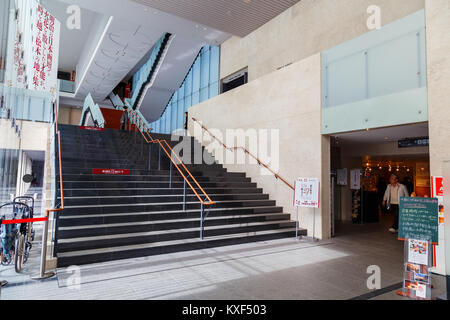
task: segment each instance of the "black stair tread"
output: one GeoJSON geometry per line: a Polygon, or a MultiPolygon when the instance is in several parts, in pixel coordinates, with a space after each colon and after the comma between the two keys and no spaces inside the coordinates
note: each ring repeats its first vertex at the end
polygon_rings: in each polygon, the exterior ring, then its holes
{"type": "MultiPolygon", "coordinates": [[[[177,214],[197,212],[200,214],[200,209],[190,209],[185,211],[179,210],[156,211],[144,212],[130,212],[118,213],[96,214],[72,215],[66,215],[62,214],[58,217],[61,219],[78,219],[82,218],[105,217],[122,216],[143,215],[169,214],[170,213],[177,214]]],[[[210,211],[227,211],[240,210],[244,208],[235,207],[237,208],[215,208],[207,209],[210,211]]],[[[279,208],[282,207],[272,206],[260,206],[256,207],[245,207],[244,209],[250,210],[255,209],[279,208]]]]}
{"type": "MultiPolygon", "coordinates": [[[[90,189],[82,188],[64,188],[64,191],[114,191],[135,190],[179,190],[181,191],[185,189],[183,188],[171,188],[167,187],[165,188],[159,187],[157,188],[88,188],[90,189]]],[[[243,188],[233,187],[229,188],[221,187],[205,187],[204,190],[222,190],[226,189],[239,190],[244,190],[255,189],[262,190],[261,188],[251,187],[243,188]]],[[[187,187],[186,190],[188,191],[192,191],[191,187],[187,187]]],[[[200,190],[199,188],[195,188],[193,189],[200,190]]]]}
{"type": "MultiPolygon", "coordinates": [[[[174,229],[167,230],[163,230],[142,232],[137,232],[121,234],[114,234],[95,236],[72,238],[58,239],[59,244],[66,243],[83,242],[100,240],[104,240],[126,238],[140,237],[145,236],[167,234],[172,234],[174,231],[174,229]]],[[[209,230],[222,229],[229,229],[241,227],[247,227],[265,225],[270,225],[291,224],[295,222],[287,220],[273,220],[275,221],[251,222],[247,222],[235,224],[230,224],[215,226],[205,226],[204,229],[205,231],[209,230]]],[[[199,231],[199,226],[194,228],[187,228],[181,229],[179,228],[175,229],[177,233],[189,232],[194,231],[199,231]]]]}
{"type": "MultiPolygon", "coordinates": [[[[148,249],[158,247],[178,245],[200,242],[200,241],[204,242],[221,240],[245,237],[259,236],[264,235],[286,233],[291,233],[296,231],[296,228],[282,228],[282,229],[248,232],[208,237],[201,241],[199,238],[195,238],[175,240],[134,245],[124,246],[120,246],[97,249],[92,249],[76,251],[70,251],[58,254],[58,257],[64,258],[69,257],[100,254],[112,252],[123,251],[135,250],[140,249],[148,249]]],[[[298,230],[303,232],[306,230],[300,229],[298,230]]]]}
{"type": "MultiPolygon", "coordinates": [[[[119,227],[123,226],[146,225],[169,223],[185,222],[190,221],[200,221],[200,217],[195,218],[187,218],[173,219],[157,220],[137,222],[124,222],[118,223],[100,224],[96,224],[77,226],[63,227],[59,227],[59,230],[67,231],[74,230],[92,229],[99,228],[119,227]]],[[[260,214],[250,213],[244,214],[237,214],[229,215],[214,217],[209,216],[206,221],[215,220],[224,220],[234,218],[262,217],[268,217],[280,215],[290,215],[286,213],[264,213],[260,214]]]]}
{"type": "MultiPolygon", "coordinates": [[[[65,206],[65,209],[76,209],[84,208],[107,207],[115,207],[126,206],[127,204],[99,204],[97,205],[85,205],[69,206],[65,206]]],[[[183,204],[183,201],[180,201],[176,202],[169,202],[147,203],[136,203],[128,204],[130,206],[151,206],[172,205],[183,204]]],[[[266,199],[257,199],[253,200],[231,200],[215,201],[213,202],[217,204],[220,203],[227,203],[260,202],[265,202],[272,201],[274,200],[266,199]]],[[[201,202],[197,201],[186,201],[186,205],[191,204],[198,204],[201,202]]],[[[209,210],[206,206],[205,210],[209,210]]]]}
{"type": "MultiPolygon", "coordinates": [[[[184,195],[182,194],[161,194],[157,195],[137,195],[115,196],[65,196],[64,198],[65,200],[70,199],[101,199],[105,198],[106,199],[129,198],[150,198],[173,197],[179,197],[184,195]]],[[[232,196],[249,195],[254,196],[256,195],[253,193],[241,193],[217,194],[209,193],[207,194],[211,197],[218,196],[222,197],[225,196],[232,196]]],[[[185,195],[188,197],[195,197],[196,195],[192,193],[188,194],[185,195]]],[[[267,196],[267,194],[256,194],[258,196],[267,196]]],[[[60,199],[60,197],[57,198],[60,199]]],[[[269,199],[264,199],[267,200],[269,199]]]]}

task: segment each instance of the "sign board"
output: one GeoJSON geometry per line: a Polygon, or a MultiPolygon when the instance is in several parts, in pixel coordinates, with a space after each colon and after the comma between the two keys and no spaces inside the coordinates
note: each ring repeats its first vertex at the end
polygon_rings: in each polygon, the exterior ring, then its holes
{"type": "Polygon", "coordinates": [[[400,140],[398,142],[398,147],[401,148],[423,147],[429,146],[429,137],[420,137],[418,138],[411,138],[400,140]]]}
{"type": "Polygon", "coordinates": [[[294,206],[298,207],[319,208],[320,194],[320,184],[319,179],[315,178],[300,178],[295,181],[294,200],[294,206]]]}
{"type": "Polygon", "coordinates": [[[92,174],[105,175],[128,175],[130,174],[130,170],[126,169],[93,169],[92,172],[92,174]]]}
{"type": "Polygon", "coordinates": [[[402,197],[400,200],[399,225],[399,239],[403,240],[408,239],[429,240],[434,244],[438,244],[439,240],[438,233],[438,199],[434,198],[402,197]]]}
{"type": "Polygon", "coordinates": [[[360,190],[361,188],[361,170],[359,169],[352,169],[350,173],[350,186],[351,190],[360,190]]]}
{"type": "Polygon", "coordinates": [[[79,126],[78,128],[82,130],[98,131],[105,131],[105,128],[96,127],[84,126],[79,126]]]}
{"type": "Polygon", "coordinates": [[[437,198],[438,198],[439,208],[439,224],[443,224],[444,222],[444,194],[443,177],[431,177],[432,195],[432,197],[437,198]]]}
{"type": "Polygon", "coordinates": [[[337,184],[343,186],[347,186],[348,184],[348,171],[345,167],[344,169],[341,169],[337,170],[337,184]]]}

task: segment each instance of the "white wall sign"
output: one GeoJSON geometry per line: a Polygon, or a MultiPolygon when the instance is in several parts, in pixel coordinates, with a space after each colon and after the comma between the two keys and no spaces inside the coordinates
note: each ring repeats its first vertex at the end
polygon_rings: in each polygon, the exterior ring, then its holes
{"type": "Polygon", "coordinates": [[[320,184],[319,179],[313,178],[300,178],[295,181],[295,187],[294,194],[295,196],[294,201],[294,205],[297,207],[320,208],[319,207],[320,184]]]}
{"type": "Polygon", "coordinates": [[[361,170],[359,169],[352,169],[350,173],[350,188],[353,190],[360,190],[361,188],[361,170]]]}
{"type": "Polygon", "coordinates": [[[348,184],[348,172],[347,168],[343,168],[345,169],[338,169],[337,172],[337,184],[343,186],[347,186],[348,184]]]}

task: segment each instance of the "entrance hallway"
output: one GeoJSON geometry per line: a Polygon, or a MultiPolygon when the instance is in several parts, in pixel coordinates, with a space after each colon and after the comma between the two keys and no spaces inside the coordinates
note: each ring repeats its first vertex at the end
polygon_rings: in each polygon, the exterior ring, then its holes
{"type": "MultiPolygon", "coordinates": [[[[27,276],[15,274],[13,268],[2,268],[0,276],[9,280],[10,284],[2,290],[1,298],[5,300],[16,299],[24,300],[33,299],[71,299],[75,300],[108,299],[203,299],[236,300],[241,299],[252,300],[277,299],[299,300],[331,299],[344,300],[358,297],[372,292],[365,286],[369,275],[365,272],[369,265],[378,265],[381,269],[381,287],[385,288],[400,283],[402,279],[403,245],[395,236],[387,232],[377,224],[363,225],[351,225],[337,226],[337,237],[317,244],[290,239],[286,239],[185,252],[125,260],[82,266],[80,270],[80,286],[67,268],[57,269],[57,277],[41,282],[35,282],[27,276]],[[342,228],[355,229],[340,236],[338,232],[342,228]]],[[[434,276],[433,281],[435,288],[432,292],[433,298],[445,292],[443,277],[434,276]]],[[[379,295],[372,293],[371,299],[405,299],[396,295],[395,290],[379,295]]],[[[36,250],[30,268],[38,264],[39,250],[36,250]]],[[[40,248],[38,243],[34,248],[40,248]]]]}

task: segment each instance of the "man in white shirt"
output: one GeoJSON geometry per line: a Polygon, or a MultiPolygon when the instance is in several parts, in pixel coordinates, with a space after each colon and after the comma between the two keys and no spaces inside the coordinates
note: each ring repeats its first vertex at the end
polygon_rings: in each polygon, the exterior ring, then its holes
{"type": "Polygon", "coordinates": [[[408,191],[405,185],[399,183],[399,179],[397,175],[392,174],[390,178],[390,184],[388,185],[384,195],[383,202],[383,206],[387,206],[387,208],[392,210],[394,217],[394,221],[393,226],[388,230],[392,233],[398,233],[399,217],[399,209],[400,197],[409,197],[408,191]]]}

